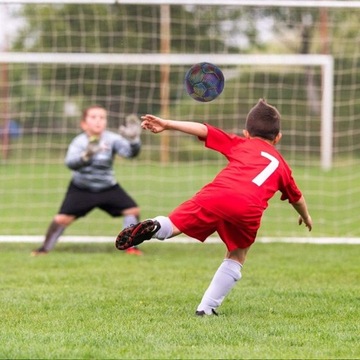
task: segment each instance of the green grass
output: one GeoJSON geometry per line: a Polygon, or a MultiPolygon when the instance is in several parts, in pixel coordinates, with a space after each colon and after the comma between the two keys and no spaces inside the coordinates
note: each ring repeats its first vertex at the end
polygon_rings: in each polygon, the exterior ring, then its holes
{"type": "Polygon", "coordinates": [[[360,300],[359,246],[348,245],[255,244],[243,270],[243,277],[225,300],[219,311],[220,317],[196,318],[193,312],[223,257],[224,247],[219,244],[173,244],[169,242],[163,244],[155,242],[142,244],[145,256],[135,257],[116,251],[113,244],[90,245],[70,244],[59,244],[56,250],[46,257],[32,258],[28,256],[33,244],[0,244],[0,292],[1,323],[0,332],[0,358],[64,358],[193,359],[284,358],[351,359],[360,358],[359,330],[360,300]]]}
{"type": "MultiPolygon", "coordinates": [[[[314,231],[310,234],[297,225],[297,215],[288,203],[279,201],[279,194],[275,195],[265,213],[259,236],[273,237],[280,236],[315,236],[360,237],[360,229],[358,222],[358,210],[360,206],[359,186],[360,168],[352,166],[337,167],[327,172],[321,171],[317,166],[304,168],[295,166],[293,170],[298,183],[305,195],[314,221],[314,231]]],[[[1,192],[0,214],[1,220],[0,235],[40,235],[44,233],[52,217],[58,210],[66,190],[71,174],[62,164],[20,164],[0,166],[1,192]]],[[[162,165],[156,162],[134,160],[117,162],[115,166],[116,176],[125,189],[137,200],[142,210],[142,218],[165,215],[182,202],[190,197],[212,178],[222,168],[224,161],[206,163],[198,162],[178,162],[162,165]]],[[[114,219],[99,210],[95,210],[87,217],[76,222],[66,231],[66,235],[112,236],[122,227],[122,219],[114,219]]]]}

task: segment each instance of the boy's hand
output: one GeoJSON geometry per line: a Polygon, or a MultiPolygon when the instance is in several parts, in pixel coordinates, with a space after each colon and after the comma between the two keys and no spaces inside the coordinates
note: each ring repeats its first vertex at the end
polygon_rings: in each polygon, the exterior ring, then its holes
{"type": "Polygon", "coordinates": [[[148,114],[143,116],[140,118],[144,121],[141,123],[141,127],[154,133],[158,133],[164,131],[166,128],[166,120],[160,118],[153,115],[148,114]]]}
{"type": "Polygon", "coordinates": [[[82,159],[84,162],[88,162],[92,157],[92,156],[98,152],[99,152],[100,148],[99,144],[100,138],[96,136],[92,136],[89,138],[89,142],[83,154],[82,155],[82,159]]]}
{"type": "Polygon", "coordinates": [[[303,222],[305,225],[309,230],[310,232],[312,229],[312,220],[311,216],[306,217],[308,218],[304,218],[301,216],[300,215],[298,221],[299,225],[302,225],[303,222]]]}
{"type": "Polygon", "coordinates": [[[139,118],[134,114],[131,114],[126,117],[125,121],[125,125],[126,126],[122,125],[119,127],[119,131],[120,135],[121,135],[127,139],[132,142],[139,142],[140,140],[141,128],[141,122],[139,118]]]}

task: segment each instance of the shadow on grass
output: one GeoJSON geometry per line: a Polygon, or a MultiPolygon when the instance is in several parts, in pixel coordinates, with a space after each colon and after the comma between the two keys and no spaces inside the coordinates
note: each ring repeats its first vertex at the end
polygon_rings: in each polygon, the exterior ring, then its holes
{"type": "Polygon", "coordinates": [[[112,253],[119,252],[115,247],[115,245],[110,243],[111,244],[61,244],[61,243],[52,251],[56,252],[54,251],[61,253],[112,253]]]}
{"type": "MultiPolygon", "coordinates": [[[[49,254],[50,255],[53,253],[63,253],[61,254],[70,253],[78,254],[95,253],[121,253],[115,247],[115,245],[111,243],[103,244],[80,244],[74,243],[70,244],[64,243],[62,245],[61,240],[56,246],[49,254]]],[[[42,246],[40,243],[2,243],[0,246],[0,251],[5,252],[30,252],[42,246]]]]}

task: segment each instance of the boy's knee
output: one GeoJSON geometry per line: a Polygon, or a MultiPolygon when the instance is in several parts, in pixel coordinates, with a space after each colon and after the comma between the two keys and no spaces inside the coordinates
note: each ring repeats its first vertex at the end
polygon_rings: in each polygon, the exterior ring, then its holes
{"type": "Polygon", "coordinates": [[[73,216],[62,214],[58,214],[54,217],[53,222],[54,223],[60,226],[65,227],[69,226],[75,219],[75,217],[73,216]]]}

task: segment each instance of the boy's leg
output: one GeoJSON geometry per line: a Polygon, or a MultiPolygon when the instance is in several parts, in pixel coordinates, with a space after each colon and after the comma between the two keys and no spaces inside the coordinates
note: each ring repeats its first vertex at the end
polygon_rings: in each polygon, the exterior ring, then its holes
{"type": "Polygon", "coordinates": [[[214,314],[217,315],[215,311],[221,304],[226,296],[241,277],[241,271],[242,265],[237,261],[228,258],[223,260],[222,264],[220,265],[213,278],[200,303],[197,308],[196,315],[202,316],[205,315],[210,315],[214,314]]]}
{"type": "Polygon", "coordinates": [[[46,254],[53,249],[56,244],[58,239],[62,234],[65,230],[66,226],[60,224],[53,220],[50,224],[46,233],[45,238],[45,239],[42,246],[38,249],[33,251],[30,255],[34,256],[46,254]]]}
{"type": "Polygon", "coordinates": [[[95,207],[94,200],[92,194],[87,191],[79,189],[71,182],[70,183],[59,211],[49,226],[45,236],[45,239],[41,247],[30,254],[34,256],[46,254],[53,249],[56,244],[58,239],[69,225],[78,218],[84,216],[95,207]]]}
{"type": "MultiPolygon", "coordinates": [[[[164,240],[168,238],[176,236],[182,233],[177,224],[183,224],[195,218],[194,216],[194,212],[202,211],[201,207],[199,206],[191,200],[185,202],[173,210],[169,216],[170,217],[158,216],[153,219],[146,220],[128,228],[123,229],[117,236],[115,244],[116,248],[120,250],[125,250],[130,247],[141,243],[146,240],[150,240],[152,238],[156,238],[160,240],[164,240]],[[173,221],[175,217],[177,220],[173,221]]],[[[195,228],[197,224],[193,221],[189,227],[195,228]]],[[[202,236],[201,241],[205,240],[207,236],[202,236]]]]}
{"type": "Polygon", "coordinates": [[[154,221],[156,221],[160,224],[160,228],[159,229],[153,236],[153,238],[155,238],[159,240],[166,240],[166,239],[180,234],[180,232],[173,224],[169,218],[169,217],[162,216],[158,216],[154,218],[154,221]]]}
{"type": "Polygon", "coordinates": [[[227,251],[226,257],[216,272],[197,309],[196,315],[207,315],[216,314],[215,309],[220,306],[225,297],[230,291],[236,283],[242,277],[241,272],[242,267],[246,259],[246,257],[250,247],[245,248],[238,248],[232,251],[227,251]]]}
{"type": "Polygon", "coordinates": [[[123,224],[124,228],[135,224],[139,222],[139,217],[135,215],[131,214],[127,215],[125,214],[123,218],[123,224]]]}
{"type": "Polygon", "coordinates": [[[64,231],[66,227],[65,226],[60,224],[53,220],[48,229],[42,248],[47,252],[53,249],[55,246],[59,237],[61,236],[64,231]]]}
{"type": "Polygon", "coordinates": [[[126,228],[122,230],[119,234],[116,239],[115,245],[117,249],[121,250],[125,250],[129,248],[140,244],[143,242],[152,238],[156,238],[160,240],[164,240],[170,237],[180,234],[180,231],[172,224],[171,220],[167,217],[159,216],[153,219],[149,219],[139,223],[126,228]]]}
{"type": "MultiPolygon", "coordinates": [[[[134,214],[128,214],[124,213],[123,222],[123,227],[126,228],[138,223],[139,221],[139,216],[134,214]]],[[[126,253],[131,255],[135,255],[139,256],[143,255],[142,251],[138,248],[135,246],[126,249],[126,253]]]]}

